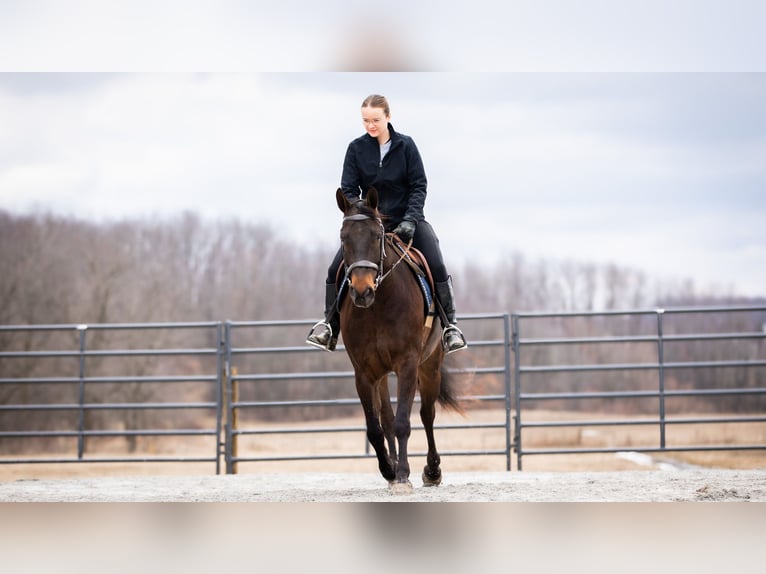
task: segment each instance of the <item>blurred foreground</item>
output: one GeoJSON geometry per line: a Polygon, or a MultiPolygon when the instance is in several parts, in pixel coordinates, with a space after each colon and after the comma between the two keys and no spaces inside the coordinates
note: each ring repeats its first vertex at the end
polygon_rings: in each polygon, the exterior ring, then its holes
{"type": "Polygon", "coordinates": [[[760,505],[576,504],[471,504],[455,505],[397,504],[375,505],[314,504],[207,505],[152,504],[60,505],[4,505],[0,525],[0,547],[6,572],[110,573],[211,572],[234,567],[261,572],[310,572],[357,573],[434,571],[443,573],[509,571],[542,572],[636,573],[649,571],[760,572],[764,513],[760,505]]]}

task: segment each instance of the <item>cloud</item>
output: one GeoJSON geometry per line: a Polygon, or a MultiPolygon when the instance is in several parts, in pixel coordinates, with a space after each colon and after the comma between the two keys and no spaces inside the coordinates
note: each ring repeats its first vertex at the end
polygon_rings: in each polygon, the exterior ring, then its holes
{"type": "Polygon", "coordinates": [[[428,217],[438,232],[448,261],[483,257],[496,260],[515,250],[539,257],[571,257],[591,261],[610,261],[655,272],[689,276],[706,285],[727,276],[742,294],[763,294],[762,260],[757,259],[766,243],[766,164],[766,127],[761,102],[766,89],[766,77],[749,75],[477,74],[176,74],[0,75],[0,208],[22,211],[36,206],[90,218],[138,216],[194,211],[208,218],[236,217],[269,223],[284,235],[305,243],[335,245],[339,220],[334,200],[346,144],[362,132],[358,109],[364,96],[375,91],[389,96],[395,128],[414,137],[423,155],[429,179],[428,217]]]}

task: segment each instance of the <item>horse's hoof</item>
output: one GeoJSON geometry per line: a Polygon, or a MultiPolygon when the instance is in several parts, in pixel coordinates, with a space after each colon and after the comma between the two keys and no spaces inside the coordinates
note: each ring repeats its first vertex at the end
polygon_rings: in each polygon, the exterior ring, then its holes
{"type": "Polygon", "coordinates": [[[423,484],[425,487],[438,486],[441,484],[442,478],[441,471],[437,471],[438,475],[435,477],[429,477],[428,472],[428,467],[425,468],[422,475],[423,484]]]}
{"type": "Polygon", "coordinates": [[[409,480],[405,482],[393,482],[389,483],[389,489],[392,495],[407,495],[412,494],[413,490],[413,486],[409,480]]]}

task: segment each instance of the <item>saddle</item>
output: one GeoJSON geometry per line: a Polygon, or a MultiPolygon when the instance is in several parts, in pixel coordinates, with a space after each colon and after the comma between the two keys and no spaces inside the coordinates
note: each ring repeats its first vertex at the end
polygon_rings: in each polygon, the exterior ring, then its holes
{"type": "MultiPolygon", "coordinates": [[[[436,313],[435,290],[433,278],[426,259],[420,251],[412,246],[408,247],[399,237],[392,233],[387,233],[386,237],[388,245],[393,249],[397,257],[401,259],[402,263],[406,263],[408,267],[412,272],[419,286],[424,297],[424,316],[426,320],[426,327],[430,327],[436,313]]],[[[336,277],[336,288],[338,292],[337,304],[339,304],[345,294],[346,286],[343,281],[346,273],[346,266],[344,261],[339,267],[336,277]]]]}
{"type": "Polygon", "coordinates": [[[424,296],[425,306],[425,314],[432,317],[435,311],[434,298],[435,288],[432,275],[426,259],[419,250],[411,246],[408,249],[406,244],[395,234],[390,234],[390,243],[399,257],[403,257],[403,261],[406,262],[416,278],[424,296]]]}

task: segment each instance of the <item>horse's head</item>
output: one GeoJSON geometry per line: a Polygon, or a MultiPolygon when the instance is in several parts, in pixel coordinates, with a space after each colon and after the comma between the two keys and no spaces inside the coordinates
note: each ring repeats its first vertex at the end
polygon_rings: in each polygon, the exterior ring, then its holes
{"type": "Polygon", "coordinates": [[[374,302],[375,292],[382,274],[383,260],[385,256],[384,243],[384,229],[380,214],[377,209],[379,195],[374,187],[369,190],[364,200],[350,201],[339,187],[336,193],[337,203],[344,216],[340,234],[344,260],[347,267],[347,275],[350,285],[350,298],[357,307],[367,308],[374,302]]]}

